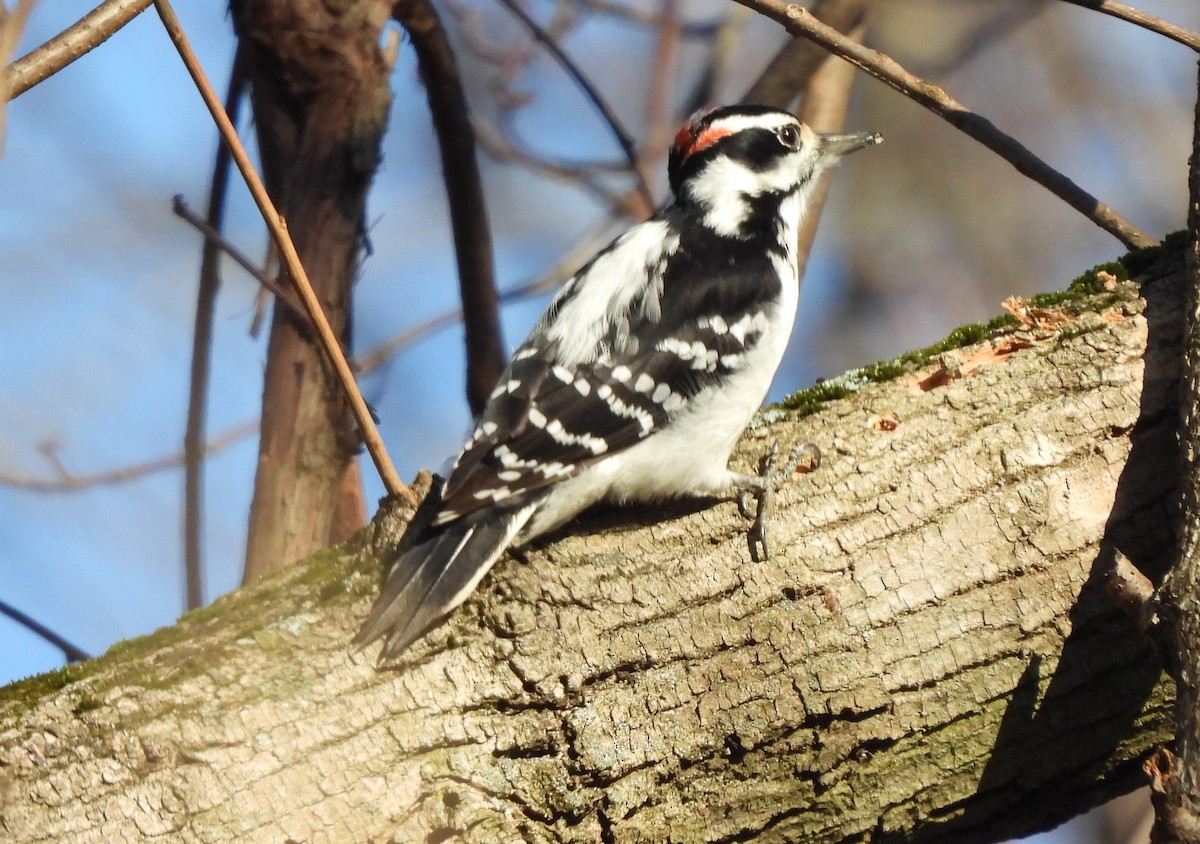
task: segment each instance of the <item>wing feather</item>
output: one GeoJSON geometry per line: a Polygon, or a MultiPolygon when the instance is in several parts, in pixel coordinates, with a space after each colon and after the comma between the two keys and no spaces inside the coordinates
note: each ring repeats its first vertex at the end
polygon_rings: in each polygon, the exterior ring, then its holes
{"type": "Polygon", "coordinates": [[[592,275],[604,267],[602,256],[569,281],[507,368],[444,486],[442,508],[433,524],[442,526],[478,509],[571,477],[583,468],[643,440],[683,409],[691,398],[736,371],[768,326],[768,309],[778,301],[780,283],[768,257],[755,250],[739,251],[738,244],[723,241],[720,245],[680,243],[671,260],[658,269],[651,258],[624,259],[623,267],[635,267],[649,279],[658,273],[662,282],[633,285],[641,296],[654,296],[653,303],[640,301],[623,285],[592,275]],[[565,355],[560,341],[566,325],[586,324],[595,336],[583,355],[575,342],[565,355]],[[599,318],[601,331],[572,308],[585,306],[599,312],[594,287],[607,284],[614,290],[599,318]],[[715,253],[726,259],[715,266],[704,257],[715,253]],[[629,319],[631,309],[639,312],[640,319],[629,319]]]}

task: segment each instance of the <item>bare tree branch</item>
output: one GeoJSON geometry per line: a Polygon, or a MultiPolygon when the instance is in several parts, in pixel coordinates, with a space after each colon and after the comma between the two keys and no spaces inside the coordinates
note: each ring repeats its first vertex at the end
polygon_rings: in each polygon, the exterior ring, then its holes
{"type": "Polygon", "coordinates": [[[1069,3],[1104,13],[1129,22],[1176,41],[1196,51],[1200,51],[1200,34],[1189,30],[1115,0],[1064,0],[1069,3]]]}
{"type": "MultiPolygon", "coordinates": [[[[52,448],[43,446],[42,451],[56,468],[56,478],[36,477],[0,469],[0,485],[33,492],[48,493],[81,492],[100,486],[107,486],[128,483],[157,472],[177,468],[183,463],[184,455],[182,450],[162,457],[116,469],[86,474],[75,474],[66,471],[56,457],[56,453],[52,448]]],[[[205,455],[210,456],[218,453],[241,441],[258,430],[258,419],[236,426],[209,440],[204,449],[205,455]]]]}
{"type": "Polygon", "coordinates": [[[1003,132],[988,120],[955,100],[939,87],[913,76],[888,56],[852,42],[833,29],[823,24],[804,8],[776,0],[737,0],[743,4],[780,23],[790,33],[808,38],[917,102],[998,154],[1024,175],[1041,184],[1089,219],[1131,248],[1154,245],[1157,241],[1137,228],[1117,212],[1084,190],[1063,174],[1051,167],[1012,137],[1003,132]]]}
{"type": "Polygon", "coordinates": [[[408,32],[416,53],[439,146],[457,259],[466,347],[466,387],[469,406],[474,414],[480,413],[506,364],[494,274],[492,242],[483,188],[477,164],[475,142],[468,107],[456,60],[439,17],[430,0],[400,0],[393,8],[393,18],[408,32]]]}
{"type": "Polygon", "coordinates": [[[1020,0],[1012,4],[989,10],[989,15],[968,33],[952,54],[937,60],[923,63],[919,68],[923,76],[944,76],[954,72],[979,54],[981,50],[1003,39],[1020,28],[1034,23],[1049,6],[1046,0],[1020,0]]]}
{"type": "Polygon", "coordinates": [[[631,137],[604,98],[587,77],[561,48],[558,44],[520,5],[516,0],[500,0],[543,46],[551,56],[573,80],[601,115],[612,131],[626,158],[638,184],[638,189],[645,204],[646,216],[655,208],[656,203],[648,181],[639,168],[639,159],[635,145],[631,137]]]}
{"type": "Polygon", "coordinates": [[[62,651],[65,659],[69,662],[80,662],[93,658],[89,654],[73,644],[56,632],[6,602],[0,601],[0,613],[6,616],[32,632],[62,651]]]}
{"type": "Polygon", "coordinates": [[[364,443],[390,496],[413,500],[413,493],[401,482],[380,438],[369,409],[362,397],[336,336],[332,330],[312,289],[281,215],[274,207],[261,180],[255,171],[231,124],[188,43],[168,0],[154,0],[156,9],[220,131],[273,237],[278,245],[289,274],[315,328],[322,347],[344,389],[364,443]]]}
{"type": "Polygon", "coordinates": [[[231,243],[215,228],[189,208],[182,195],[176,195],[173,199],[173,212],[203,235],[206,241],[235,261],[240,266],[283,306],[300,319],[307,322],[307,315],[292,293],[278,284],[269,272],[258,267],[240,250],[231,243]]]}
{"type": "MultiPolygon", "coordinates": [[[[132,482],[148,475],[179,468],[186,458],[183,451],[117,469],[83,475],[70,473],[58,457],[57,450],[51,443],[44,443],[40,450],[53,466],[57,477],[41,478],[0,470],[0,486],[50,494],[80,492],[97,487],[132,482]]],[[[500,294],[500,301],[505,304],[548,293],[553,290],[608,240],[616,223],[624,216],[614,211],[608,218],[581,239],[554,266],[534,279],[500,294]]],[[[390,358],[442,329],[461,321],[461,309],[455,308],[436,315],[408,328],[353,361],[355,371],[365,375],[377,370],[390,358]]],[[[204,447],[205,456],[214,455],[257,433],[260,420],[254,419],[235,426],[214,437],[204,447]]]]}
{"type": "Polygon", "coordinates": [[[11,90],[5,98],[15,98],[101,44],[150,5],[151,0],[107,0],[72,26],[13,63],[8,68],[11,75],[11,90]]]}
{"type": "Polygon", "coordinates": [[[522,167],[543,177],[571,185],[587,193],[610,209],[617,210],[632,220],[643,206],[635,192],[619,193],[607,187],[597,176],[600,172],[612,171],[612,167],[595,163],[576,164],[557,160],[538,154],[519,143],[499,127],[477,118],[473,123],[476,139],[485,152],[495,160],[522,167]]]}
{"type": "MultiPolygon", "coordinates": [[[[185,609],[195,609],[203,604],[202,570],[203,566],[202,536],[203,530],[203,479],[208,389],[209,385],[214,313],[219,285],[220,245],[207,236],[203,244],[195,313],[187,414],[184,439],[184,524],[185,609]]],[[[210,186],[205,224],[219,234],[223,222],[231,159],[228,147],[218,141],[210,186]]],[[[246,79],[243,64],[243,51],[239,48],[234,55],[225,103],[225,110],[232,123],[236,124],[245,88],[246,79]]],[[[176,197],[177,212],[182,204],[176,197]]]]}

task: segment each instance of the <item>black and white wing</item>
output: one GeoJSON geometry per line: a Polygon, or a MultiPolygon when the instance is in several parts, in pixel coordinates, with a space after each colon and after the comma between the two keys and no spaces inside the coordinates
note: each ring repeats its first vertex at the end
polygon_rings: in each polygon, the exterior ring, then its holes
{"type": "Polygon", "coordinates": [[[779,280],[767,257],[748,249],[743,256],[733,244],[688,243],[675,236],[668,211],[629,231],[568,282],[508,366],[440,492],[439,509],[417,535],[406,538],[407,548],[391,567],[374,608],[354,642],[361,647],[386,634],[382,660],[398,654],[440,618],[461,603],[559,483],[653,435],[686,408],[691,397],[736,372],[768,327],[765,311],[778,298],[779,280]],[[708,259],[717,252],[724,257],[719,267],[708,259]]]}

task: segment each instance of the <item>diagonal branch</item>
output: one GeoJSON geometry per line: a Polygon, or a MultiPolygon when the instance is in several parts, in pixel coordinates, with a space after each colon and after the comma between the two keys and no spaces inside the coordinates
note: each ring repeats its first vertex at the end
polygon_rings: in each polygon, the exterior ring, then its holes
{"type": "Polygon", "coordinates": [[[609,126],[622,150],[637,181],[639,191],[648,213],[657,206],[647,179],[639,167],[639,159],[635,145],[630,136],[607,102],[589,79],[546,31],[514,0],[499,0],[514,15],[545,48],[554,59],[581,89],[609,126]]]}
{"type": "Polygon", "coordinates": [[[802,7],[777,0],[737,0],[743,4],[780,23],[791,35],[802,35],[868,73],[938,115],[1012,164],[1018,171],[1042,185],[1092,221],[1131,248],[1153,245],[1157,241],[1141,231],[1121,215],[1043,161],[1014,138],[1003,132],[988,120],[955,100],[939,87],[914,76],[886,55],[854,43],[817,19],[802,7]]]}
{"type": "Polygon", "coordinates": [[[81,662],[92,658],[89,654],[46,626],[19,610],[5,602],[0,601],[0,613],[6,616],[32,632],[62,651],[68,662],[81,662]]]}
{"type": "Polygon", "coordinates": [[[507,362],[502,337],[495,280],[491,237],[484,194],[477,162],[475,139],[456,60],[437,12],[429,0],[400,0],[393,8],[393,17],[410,35],[428,96],[429,108],[439,145],[458,266],[466,346],[466,380],[468,403],[474,415],[480,412],[507,362]]]}
{"type": "Polygon", "coordinates": [[[302,322],[307,323],[308,318],[303,308],[292,293],[285,288],[280,286],[270,274],[257,266],[240,250],[227,240],[222,233],[189,208],[182,195],[176,195],[173,199],[173,212],[203,235],[206,241],[233,260],[263,288],[263,292],[268,292],[274,296],[278,302],[302,322]]]}
{"type": "MultiPolygon", "coordinates": [[[[182,451],[119,468],[87,474],[77,474],[66,472],[53,451],[42,448],[43,453],[54,465],[56,476],[52,478],[36,477],[0,470],[0,486],[46,494],[85,491],[92,488],[132,482],[145,476],[176,468],[183,462],[184,456],[182,451]]],[[[258,431],[259,421],[255,420],[238,425],[214,437],[204,445],[205,456],[214,455],[240,442],[258,431]]]]}
{"type": "Polygon", "coordinates": [[[155,0],[155,6],[169,35],[220,131],[279,249],[286,268],[316,330],[320,344],[346,394],[364,444],[373,461],[389,495],[411,501],[414,495],[401,481],[386,451],[367,405],[356,385],[354,377],[333,331],[313,290],[286,227],[286,223],[273,204],[189,44],[168,0],[155,0]]]}
{"type": "Polygon", "coordinates": [[[15,98],[98,46],[149,6],[152,0],[107,0],[70,27],[10,65],[8,69],[11,75],[11,87],[8,97],[15,98]]]}
{"type": "Polygon", "coordinates": [[[1169,22],[1163,19],[1114,0],[1064,0],[1065,2],[1104,13],[1141,27],[1171,39],[1200,52],[1200,34],[1169,22]]]}

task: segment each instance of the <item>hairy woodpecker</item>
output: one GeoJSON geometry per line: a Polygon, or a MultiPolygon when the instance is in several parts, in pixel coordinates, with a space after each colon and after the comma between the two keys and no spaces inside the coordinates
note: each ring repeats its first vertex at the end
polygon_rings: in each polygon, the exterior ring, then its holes
{"type": "MultiPolygon", "coordinates": [[[[820,173],[845,154],[881,140],[878,134],[819,135],[787,112],[764,107],[724,107],[694,116],[678,133],[669,156],[669,182],[675,201],[616,239],[567,281],[511,360],[449,474],[409,528],[373,608],[354,642],[360,648],[386,635],[380,659],[393,658],[466,599],[504,550],[551,531],[597,501],[648,501],[684,496],[737,498],[744,511],[748,493],[758,498],[760,518],[768,495],[793,471],[798,454],[785,469],[756,476],[734,473],[726,467],[734,443],[766,395],[789,338],[799,293],[796,253],[799,223],[820,173]]],[[[754,525],[765,550],[761,520],[754,525]]]]}

